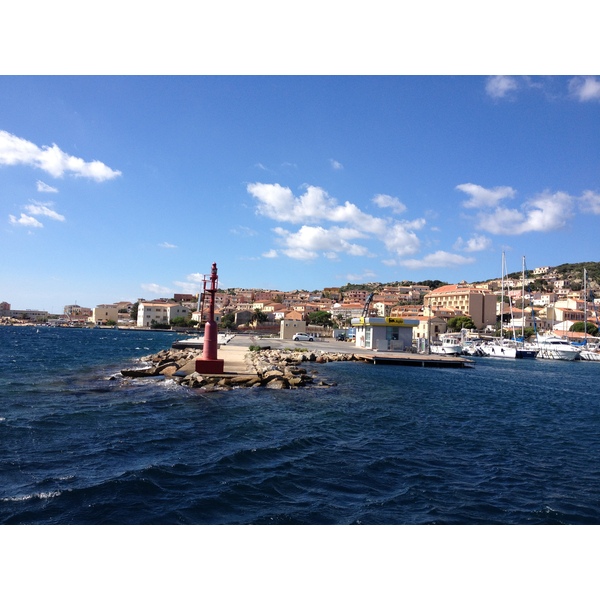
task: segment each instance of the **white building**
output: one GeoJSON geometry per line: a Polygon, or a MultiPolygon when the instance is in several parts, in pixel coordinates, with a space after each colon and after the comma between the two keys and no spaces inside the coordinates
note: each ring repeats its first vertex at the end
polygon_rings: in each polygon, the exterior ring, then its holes
{"type": "Polygon", "coordinates": [[[150,327],[154,324],[169,324],[174,318],[179,317],[189,318],[191,312],[189,308],[175,303],[153,302],[140,302],[138,306],[137,327],[150,327]]]}

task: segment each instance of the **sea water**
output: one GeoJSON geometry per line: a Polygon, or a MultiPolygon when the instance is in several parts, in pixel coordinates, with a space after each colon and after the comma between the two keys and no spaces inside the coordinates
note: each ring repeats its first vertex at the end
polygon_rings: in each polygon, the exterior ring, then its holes
{"type": "Polygon", "coordinates": [[[292,390],[244,389],[210,393],[186,388],[164,379],[123,379],[118,372],[141,357],[169,347],[176,338],[171,332],[33,327],[0,327],[0,524],[600,524],[600,395],[597,391],[600,368],[598,363],[477,358],[468,369],[442,369],[341,362],[308,366],[336,385],[292,390]]]}

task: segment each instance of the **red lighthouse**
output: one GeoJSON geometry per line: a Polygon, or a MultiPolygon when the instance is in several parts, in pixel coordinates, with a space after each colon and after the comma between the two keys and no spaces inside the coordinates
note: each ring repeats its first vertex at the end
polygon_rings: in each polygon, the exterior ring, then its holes
{"type": "Polygon", "coordinates": [[[206,275],[204,281],[204,299],[208,293],[209,305],[209,315],[205,327],[203,351],[203,357],[196,360],[195,371],[204,374],[222,374],[224,371],[224,361],[217,358],[218,340],[218,328],[214,319],[215,303],[215,296],[218,286],[217,267],[216,262],[212,264],[211,273],[208,280],[206,275]],[[207,289],[207,283],[211,284],[207,289]]]}

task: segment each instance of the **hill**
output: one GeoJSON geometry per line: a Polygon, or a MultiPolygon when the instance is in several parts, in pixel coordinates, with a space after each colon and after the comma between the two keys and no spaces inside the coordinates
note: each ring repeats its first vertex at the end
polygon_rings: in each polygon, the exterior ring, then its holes
{"type": "MultiPolygon", "coordinates": [[[[570,287],[575,291],[583,289],[583,277],[584,269],[587,269],[587,276],[588,280],[587,285],[589,291],[600,292],[600,262],[590,262],[568,263],[553,267],[549,267],[550,272],[555,272],[559,279],[563,279],[569,282],[570,287]]],[[[417,282],[406,280],[386,283],[375,282],[358,284],[352,284],[348,283],[340,288],[342,293],[353,289],[364,289],[375,292],[384,287],[419,285],[425,285],[433,289],[449,284],[439,280],[429,280],[417,282]]],[[[542,277],[536,280],[537,284],[529,287],[539,289],[550,288],[552,286],[542,285],[542,277]]],[[[507,277],[513,279],[521,279],[521,271],[517,272],[509,273],[507,277]]],[[[485,283],[499,279],[499,277],[494,277],[489,279],[470,283],[485,283]]]]}

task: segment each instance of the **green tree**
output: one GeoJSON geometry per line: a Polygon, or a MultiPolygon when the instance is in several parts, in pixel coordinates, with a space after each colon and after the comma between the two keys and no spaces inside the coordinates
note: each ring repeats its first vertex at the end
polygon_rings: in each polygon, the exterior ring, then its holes
{"type": "Polygon", "coordinates": [[[230,313],[223,316],[219,324],[221,328],[230,329],[235,329],[238,327],[237,326],[235,322],[235,315],[234,313],[230,313]]]}
{"type": "Polygon", "coordinates": [[[132,306],[131,311],[131,318],[133,321],[137,321],[138,314],[139,302],[135,302],[132,306]]]}
{"type": "MultiPolygon", "coordinates": [[[[585,322],[576,322],[570,327],[569,331],[574,332],[585,332],[585,322]]],[[[587,332],[589,335],[596,336],[599,330],[597,326],[591,322],[587,322],[587,332]]]]}
{"type": "Polygon", "coordinates": [[[417,285],[428,286],[431,290],[436,289],[443,286],[448,285],[448,283],[443,281],[437,280],[425,280],[423,281],[417,282],[417,285]]]}
{"type": "Polygon", "coordinates": [[[333,325],[332,314],[326,311],[319,310],[307,314],[308,324],[321,325],[327,327],[332,327],[333,325]]]}
{"type": "Polygon", "coordinates": [[[197,322],[182,316],[176,316],[178,317],[174,317],[171,321],[171,325],[173,325],[179,327],[190,327],[197,322]]]}
{"type": "Polygon", "coordinates": [[[252,324],[255,326],[268,320],[268,315],[258,308],[256,308],[253,313],[251,320],[252,324]]]}
{"type": "Polygon", "coordinates": [[[451,317],[448,321],[448,329],[453,332],[457,332],[464,328],[465,329],[475,329],[476,327],[471,317],[462,315],[464,316],[451,317]]]}

